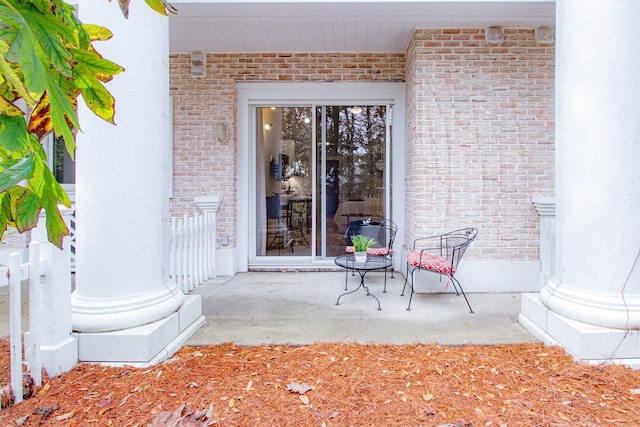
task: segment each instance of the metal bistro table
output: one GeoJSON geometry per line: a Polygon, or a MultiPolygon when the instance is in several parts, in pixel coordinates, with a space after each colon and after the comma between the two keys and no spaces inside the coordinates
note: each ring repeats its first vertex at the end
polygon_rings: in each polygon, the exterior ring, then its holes
{"type": "Polygon", "coordinates": [[[365,285],[364,280],[366,273],[370,271],[381,270],[391,267],[392,263],[391,258],[384,256],[372,256],[368,255],[366,261],[362,262],[356,261],[353,254],[338,256],[335,260],[335,264],[345,269],[357,271],[360,275],[361,279],[358,287],[352,291],[346,292],[340,295],[337,300],[336,305],[338,305],[341,298],[346,295],[354,293],[360,288],[364,288],[367,296],[373,297],[378,303],[378,310],[381,310],[380,302],[376,296],[369,292],[369,288],[365,285]]]}

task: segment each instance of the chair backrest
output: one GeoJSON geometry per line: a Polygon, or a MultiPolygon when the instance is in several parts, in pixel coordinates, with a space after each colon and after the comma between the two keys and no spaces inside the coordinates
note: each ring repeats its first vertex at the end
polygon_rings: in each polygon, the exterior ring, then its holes
{"type": "Polygon", "coordinates": [[[266,197],[267,219],[281,219],[280,211],[281,207],[280,196],[278,195],[275,195],[266,197]]]}
{"type": "Polygon", "coordinates": [[[474,228],[465,228],[446,233],[440,236],[442,255],[446,257],[451,263],[455,270],[458,265],[469,245],[477,236],[478,230],[474,228]]]}
{"type": "Polygon", "coordinates": [[[345,232],[345,246],[352,246],[351,237],[359,234],[364,236],[373,238],[376,242],[371,247],[387,247],[391,250],[397,231],[397,226],[391,220],[383,219],[378,220],[364,219],[353,221],[349,223],[345,232]]]}

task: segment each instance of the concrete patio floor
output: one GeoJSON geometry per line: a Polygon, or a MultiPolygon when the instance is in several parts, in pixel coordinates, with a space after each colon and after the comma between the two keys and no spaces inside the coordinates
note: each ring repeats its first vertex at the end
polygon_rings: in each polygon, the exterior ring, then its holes
{"type": "MultiPolygon", "coordinates": [[[[208,322],[186,343],[192,346],[230,342],[240,345],[281,344],[303,345],[315,342],[344,342],[400,344],[433,342],[447,345],[476,344],[511,344],[537,341],[517,320],[520,309],[520,293],[467,294],[475,314],[471,314],[462,296],[456,296],[454,292],[439,294],[414,294],[411,311],[406,311],[409,295],[400,296],[405,278],[398,273],[387,281],[387,293],[383,293],[384,272],[367,273],[365,282],[371,291],[380,301],[383,310],[377,311],[377,302],[362,289],[341,298],[340,305],[336,305],[337,297],[344,292],[345,272],[258,272],[240,273],[230,278],[218,278],[208,282],[192,292],[203,297],[203,314],[208,322]]],[[[358,286],[360,277],[348,275],[349,290],[358,286]]]]}

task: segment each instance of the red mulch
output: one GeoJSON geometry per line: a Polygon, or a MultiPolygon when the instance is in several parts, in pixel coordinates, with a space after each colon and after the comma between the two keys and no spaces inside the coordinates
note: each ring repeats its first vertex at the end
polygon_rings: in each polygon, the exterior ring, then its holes
{"type": "MultiPolygon", "coordinates": [[[[68,373],[48,379],[32,398],[0,411],[0,426],[86,426],[206,426],[438,426],[443,425],[478,426],[605,426],[638,425],[640,421],[640,372],[618,365],[592,366],[576,363],[559,348],[535,344],[485,346],[393,345],[320,344],[299,347],[287,346],[242,347],[229,344],[184,348],[166,362],[149,368],[116,368],[82,363],[68,373]]],[[[9,383],[9,351],[7,341],[0,343],[0,384],[9,383]]]]}

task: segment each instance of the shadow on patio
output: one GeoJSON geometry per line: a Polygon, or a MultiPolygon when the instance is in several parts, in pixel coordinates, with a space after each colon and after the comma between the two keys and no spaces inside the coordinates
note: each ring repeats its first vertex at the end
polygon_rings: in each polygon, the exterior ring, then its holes
{"type": "MultiPolygon", "coordinates": [[[[516,321],[520,310],[520,294],[508,293],[474,294],[468,295],[476,314],[470,314],[463,297],[452,292],[441,294],[415,294],[411,311],[406,311],[409,295],[400,296],[405,278],[398,272],[392,280],[388,275],[387,294],[383,293],[384,272],[368,273],[364,280],[371,292],[379,298],[383,310],[378,311],[375,299],[368,297],[363,289],[341,298],[340,305],[336,306],[337,297],[344,292],[345,272],[250,272],[210,281],[192,293],[203,295],[203,311],[207,322],[186,344],[201,345],[231,342],[241,345],[282,344],[304,345],[316,342],[344,342],[401,344],[434,342],[447,345],[474,344],[511,344],[537,341],[516,321]]],[[[350,290],[358,286],[359,277],[348,275],[350,290]]]]}

